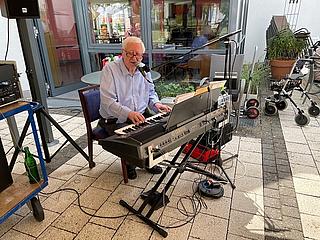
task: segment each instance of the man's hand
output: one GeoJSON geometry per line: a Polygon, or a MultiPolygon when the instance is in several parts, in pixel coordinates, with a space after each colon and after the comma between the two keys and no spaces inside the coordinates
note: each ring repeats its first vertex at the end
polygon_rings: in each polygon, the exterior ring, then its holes
{"type": "Polygon", "coordinates": [[[128,118],[128,119],[132,121],[132,123],[136,124],[136,125],[144,122],[145,121],[145,117],[140,113],[139,112],[131,111],[130,113],[129,111],[128,118]]]}
{"type": "Polygon", "coordinates": [[[155,106],[158,110],[160,112],[170,112],[171,110],[172,109],[168,106],[158,102],[158,103],[155,104],[155,106]]]}

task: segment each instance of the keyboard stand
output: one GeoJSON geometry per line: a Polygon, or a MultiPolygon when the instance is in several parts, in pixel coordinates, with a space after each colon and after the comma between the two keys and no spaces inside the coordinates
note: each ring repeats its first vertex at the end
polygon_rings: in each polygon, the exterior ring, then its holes
{"type": "Polygon", "coordinates": [[[161,227],[155,222],[150,219],[151,216],[155,210],[159,209],[168,203],[169,203],[169,198],[166,194],[171,185],[179,174],[185,171],[189,171],[199,173],[214,179],[218,178],[222,181],[227,182],[224,178],[219,177],[209,172],[194,166],[190,167],[192,165],[188,161],[193,151],[197,146],[205,134],[204,132],[201,136],[200,134],[197,139],[183,159],[180,163],[176,163],[187,143],[183,144],[170,162],[166,169],[162,174],[152,189],[148,191],[141,194],[141,198],[144,200],[138,210],[129,205],[128,203],[123,200],[119,201],[120,205],[126,208],[159,233],[162,237],[167,237],[168,233],[161,227]],[[176,168],[173,174],[168,181],[165,186],[161,193],[157,191],[159,187],[168,174],[172,168],[176,168]],[[151,206],[147,214],[143,215],[143,211],[148,204],[151,206]]]}

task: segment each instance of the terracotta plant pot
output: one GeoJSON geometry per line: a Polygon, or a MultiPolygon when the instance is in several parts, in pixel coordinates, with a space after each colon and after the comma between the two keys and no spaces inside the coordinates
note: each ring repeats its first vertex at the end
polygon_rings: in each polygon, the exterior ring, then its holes
{"type": "Polygon", "coordinates": [[[286,77],[287,74],[289,74],[295,62],[295,60],[270,60],[270,62],[272,78],[276,80],[280,80],[285,77],[286,77]]]}

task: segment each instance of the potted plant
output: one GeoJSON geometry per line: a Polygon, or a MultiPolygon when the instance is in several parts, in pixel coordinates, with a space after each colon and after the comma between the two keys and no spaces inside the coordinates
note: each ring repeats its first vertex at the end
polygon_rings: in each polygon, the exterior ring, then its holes
{"type": "Polygon", "coordinates": [[[282,79],[284,77],[289,73],[292,68],[294,63],[298,56],[303,50],[306,46],[306,42],[302,39],[296,38],[293,32],[289,29],[284,29],[274,36],[268,43],[267,52],[268,58],[270,61],[271,70],[272,78],[278,80],[282,79]]]}

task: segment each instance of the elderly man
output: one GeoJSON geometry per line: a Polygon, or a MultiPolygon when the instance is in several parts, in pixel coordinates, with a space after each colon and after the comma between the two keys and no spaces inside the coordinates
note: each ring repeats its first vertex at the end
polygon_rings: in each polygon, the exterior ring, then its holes
{"type": "MultiPolygon", "coordinates": [[[[151,74],[147,73],[148,82],[138,69],[137,67],[142,60],[145,49],[144,44],[140,38],[136,37],[128,37],[123,41],[122,50],[122,58],[117,61],[107,64],[103,69],[100,84],[100,95],[101,99],[100,114],[102,118],[99,122],[100,126],[105,128],[109,135],[113,135],[115,129],[125,126],[127,124],[139,124],[144,122],[146,117],[151,116],[149,108],[155,112],[172,110],[168,106],[161,104],[157,95],[154,89],[154,85],[151,80],[151,74]]],[[[127,163],[128,179],[135,179],[137,176],[134,166],[127,163]]],[[[160,174],[162,171],[161,167],[156,166],[146,170],[154,174],[160,174]]]]}

